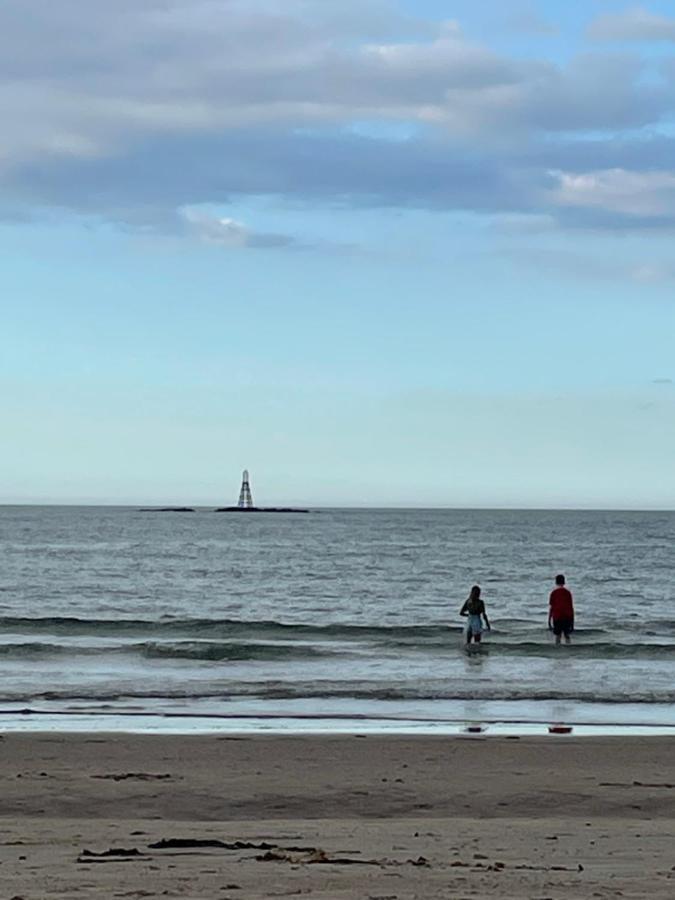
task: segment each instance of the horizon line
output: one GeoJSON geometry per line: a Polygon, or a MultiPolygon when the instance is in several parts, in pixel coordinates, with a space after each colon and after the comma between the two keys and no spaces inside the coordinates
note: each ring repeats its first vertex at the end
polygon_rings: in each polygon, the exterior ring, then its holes
{"type": "MultiPolygon", "coordinates": [[[[493,512],[502,511],[525,512],[636,512],[675,513],[675,507],[643,506],[562,506],[476,505],[435,505],[431,506],[399,505],[380,506],[376,505],[358,505],[290,504],[285,502],[273,505],[289,508],[301,508],[313,511],[448,511],[465,512],[480,511],[493,512]]],[[[147,502],[122,503],[99,501],[78,502],[74,501],[0,501],[0,508],[88,508],[129,509],[140,510],[141,508],[186,507],[201,511],[215,510],[219,504],[147,502]]]]}

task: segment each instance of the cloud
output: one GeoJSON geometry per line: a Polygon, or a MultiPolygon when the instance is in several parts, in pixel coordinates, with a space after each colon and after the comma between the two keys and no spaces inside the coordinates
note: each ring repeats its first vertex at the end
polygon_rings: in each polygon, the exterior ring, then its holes
{"type": "Polygon", "coordinates": [[[572,207],[595,208],[614,213],[645,218],[656,217],[660,219],[666,216],[675,218],[675,172],[665,171],[633,172],[618,168],[608,170],[584,173],[551,172],[552,177],[557,181],[557,186],[551,194],[556,205],[572,207]]]}
{"type": "Polygon", "coordinates": [[[218,216],[206,211],[188,208],[180,211],[188,233],[207,243],[228,248],[250,248],[265,249],[298,246],[298,242],[291,236],[282,234],[255,232],[242,223],[230,218],[218,216]]]}
{"type": "MultiPolygon", "coordinates": [[[[562,66],[538,58],[511,57],[467,38],[457,22],[434,23],[401,15],[387,0],[348,0],[338,5],[315,0],[118,0],[112,5],[85,0],[4,0],[0,10],[0,107],[4,127],[0,159],[1,216],[19,218],[64,211],[133,227],[184,233],[230,246],[297,246],[293,237],[250,230],[225,216],[227,203],[247,197],[283,197],[299,203],[412,207],[558,219],[568,226],[586,225],[592,216],[597,227],[614,228],[642,224],[634,208],[645,205],[645,225],[657,226],[658,187],[649,183],[650,171],[667,167],[674,141],[647,133],[675,110],[675,93],[669,83],[649,81],[639,57],[585,54],[562,66]],[[610,183],[598,174],[618,167],[646,179],[647,197],[610,183]],[[181,210],[224,209],[223,218],[188,222],[181,210]],[[406,138],[390,138],[395,128],[405,128],[406,138]],[[551,184],[551,170],[565,174],[551,184]]],[[[671,213],[668,202],[662,201],[665,220],[671,213]]]]}
{"type": "Polygon", "coordinates": [[[0,108],[16,127],[6,134],[2,154],[5,166],[35,158],[93,158],[129,148],[138,140],[152,135],[217,134],[232,128],[321,126],[359,119],[425,121],[446,104],[446,91],[478,91],[518,81],[518,64],[464,40],[455,23],[441,23],[429,39],[392,42],[383,28],[381,40],[374,43],[372,21],[359,42],[354,33],[355,22],[323,15],[321,2],[289,3],[282,12],[266,3],[216,0],[143,0],[137,3],[121,0],[114,7],[82,0],[66,0],[49,10],[41,0],[5,0],[0,15],[0,55],[5,83],[0,92],[0,108]]]}
{"type": "Polygon", "coordinates": [[[588,26],[588,35],[592,40],[603,41],[675,41],[675,18],[667,17],[652,13],[643,7],[637,6],[620,13],[600,15],[588,26]]]}
{"type": "Polygon", "coordinates": [[[306,240],[290,234],[274,232],[259,231],[231,217],[223,216],[207,207],[187,207],[180,210],[177,217],[177,230],[179,234],[183,233],[204,243],[228,249],[274,249],[319,250],[330,253],[362,255],[362,248],[356,244],[324,240],[306,240]]]}

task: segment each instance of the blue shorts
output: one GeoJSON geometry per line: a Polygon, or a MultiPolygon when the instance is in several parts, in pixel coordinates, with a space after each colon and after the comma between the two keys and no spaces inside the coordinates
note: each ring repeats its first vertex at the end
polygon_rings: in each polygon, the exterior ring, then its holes
{"type": "Polygon", "coordinates": [[[482,623],[481,616],[476,614],[470,614],[468,618],[467,631],[467,635],[481,636],[483,628],[482,623]]]}

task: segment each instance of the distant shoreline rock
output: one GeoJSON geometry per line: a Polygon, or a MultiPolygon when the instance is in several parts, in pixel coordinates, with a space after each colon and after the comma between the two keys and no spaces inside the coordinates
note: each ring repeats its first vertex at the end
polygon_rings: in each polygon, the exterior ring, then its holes
{"type": "Polygon", "coordinates": [[[139,512],[168,512],[191,513],[195,512],[195,509],[190,507],[153,507],[151,508],[143,508],[139,509],[139,512]]]}
{"type": "MultiPolygon", "coordinates": [[[[229,512],[246,514],[249,513],[280,513],[303,514],[308,514],[310,509],[282,507],[255,507],[243,508],[236,506],[229,506],[214,509],[215,512],[229,512]]],[[[194,513],[197,509],[190,507],[147,507],[143,508],[139,508],[138,512],[145,512],[160,513],[164,512],[179,513],[194,513]]]]}
{"type": "Polygon", "coordinates": [[[229,512],[245,514],[252,513],[309,513],[308,509],[277,507],[255,507],[243,508],[236,506],[229,506],[215,509],[214,512],[229,512]]]}

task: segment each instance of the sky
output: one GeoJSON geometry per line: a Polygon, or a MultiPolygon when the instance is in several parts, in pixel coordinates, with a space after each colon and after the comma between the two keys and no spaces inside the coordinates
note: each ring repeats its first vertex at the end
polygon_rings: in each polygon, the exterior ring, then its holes
{"type": "Polygon", "coordinates": [[[261,505],[675,508],[675,8],[670,0],[642,4],[597,0],[167,0],[4,0],[0,8],[0,341],[0,503],[222,504],[236,501],[242,468],[250,469],[254,500],[261,505]]]}

